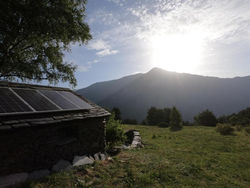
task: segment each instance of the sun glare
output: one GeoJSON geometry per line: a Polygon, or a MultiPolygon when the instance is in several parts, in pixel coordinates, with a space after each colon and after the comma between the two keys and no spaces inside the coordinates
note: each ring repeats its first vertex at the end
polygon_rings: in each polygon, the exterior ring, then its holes
{"type": "Polygon", "coordinates": [[[156,67],[162,68],[166,70],[178,72],[190,72],[190,73],[194,72],[201,61],[203,48],[202,43],[202,39],[199,35],[191,34],[176,34],[172,35],[157,35],[152,37],[150,41],[152,50],[151,59],[153,66],[156,67]]]}

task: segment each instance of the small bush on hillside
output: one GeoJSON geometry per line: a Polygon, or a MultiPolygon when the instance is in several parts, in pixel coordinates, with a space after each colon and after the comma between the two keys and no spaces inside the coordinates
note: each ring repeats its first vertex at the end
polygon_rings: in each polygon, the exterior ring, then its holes
{"type": "Polygon", "coordinates": [[[158,127],[168,127],[170,125],[168,123],[164,122],[160,122],[158,125],[158,127]]]}
{"type": "Polygon", "coordinates": [[[216,126],[216,131],[220,133],[222,135],[232,135],[232,134],[234,130],[229,124],[220,124],[219,122],[216,126]]]}
{"type": "Polygon", "coordinates": [[[250,133],[250,127],[246,127],[245,130],[249,135],[250,133]]]}
{"type": "Polygon", "coordinates": [[[182,129],[182,118],[180,112],[175,108],[177,107],[173,107],[170,114],[170,130],[172,131],[176,131],[182,129]]]}
{"type": "Polygon", "coordinates": [[[119,120],[115,120],[115,116],[116,115],[112,114],[107,123],[106,128],[106,139],[107,147],[110,148],[111,148],[116,144],[123,142],[125,139],[124,133],[119,120]]]}

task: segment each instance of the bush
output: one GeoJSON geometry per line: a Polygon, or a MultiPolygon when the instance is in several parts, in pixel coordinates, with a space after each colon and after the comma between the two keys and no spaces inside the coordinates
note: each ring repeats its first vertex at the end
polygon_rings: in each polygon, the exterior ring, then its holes
{"type": "Polygon", "coordinates": [[[170,125],[168,123],[164,122],[160,122],[158,125],[158,127],[168,127],[170,125]]]}
{"type": "Polygon", "coordinates": [[[106,139],[107,147],[110,148],[111,148],[116,144],[123,142],[125,139],[124,133],[119,120],[115,120],[115,116],[116,115],[112,114],[107,123],[106,128],[106,139]]]}
{"type": "Polygon", "coordinates": [[[216,126],[216,131],[220,133],[222,135],[231,135],[233,133],[234,129],[228,124],[222,124],[218,123],[216,126]]]}
{"type": "Polygon", "coordinates": [[[250,127],[246,127],[245,130],[249,135],[250,133],[250,127]]]}
{"type": "Polygon", "coordinates": [[[173,107],[170,114],[170,130],[172,131],[176,131],[182,129],[182,118],[180,112],[175,108],[177,107],[173,107]]]}
{"type": "Polygon", "coordinates": [[[206,110],[200,113],[196,116],[194,118],[195,123],[199,125],[210,126],[216,126],[217,120],[214,114],[212,114],[214,113],[208,110],[206,110]]]}
{"type": "Polygon", "coordinates": [[[150,125],[157,125],[162,122],[167,122],[168,124],[170,120],[170,116],[171,110],[170,108],[159,109],[155,107],[151,107],[148,111],[147,113],[146,120],[147,124],[150,125]]]}

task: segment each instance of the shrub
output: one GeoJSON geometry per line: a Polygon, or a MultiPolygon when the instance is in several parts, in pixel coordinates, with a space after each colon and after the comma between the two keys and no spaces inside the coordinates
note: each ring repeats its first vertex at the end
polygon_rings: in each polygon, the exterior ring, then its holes
{"type": "Polygon", "coordinates": [[[216,131],[220,133],[222,135],[231,135],[233,133],[234,129],[228,124],[222,124],[218,123],[216,126],[216,131]]]}
{"type": "Polygon", "coordinates": [[[214,114],[212,114],[214,113],[208,110],[206,110],[200,113],[196,116],[194,117],[195,123],[199,125],[210,126],[216,126],[217,120],[214,114]]]}
{"type": "Polygon", "coordinates": [[[170,120],[170,116],[171,110],[170,108],[159,109],[155,107],[151,107],[148,111],[147,113],[146,120],[148,125],[157,125],[162,122],[167,122],[168,124],[170,120]]]}
{"type": "Polygon", "coordinates": [[[246,127],[245,130],[249,135],[250,133],[250,127],[246,127]]]}
{"type": "Polygon", "coordinates": [[[123,142],[125,139],[124,133],[119,120],[115,120],[115,116],[116,115],[112,114],[107,123],[106,128],[106,139],[107,147],[112,148],[115,144],[123,142]]]}
{"type": "Polygon", "coordinates": [[[169,125],[169,124],[165,122],[161,122],[157,125],[160,127],[168,127],[169,125]]]}
{"type": "Polygon", "coordinates": [[[173,107],[170,114],[170,130],[174,131],[182,129],[182,118],[180,112],[175,108],[177,107],[173,107]]]}

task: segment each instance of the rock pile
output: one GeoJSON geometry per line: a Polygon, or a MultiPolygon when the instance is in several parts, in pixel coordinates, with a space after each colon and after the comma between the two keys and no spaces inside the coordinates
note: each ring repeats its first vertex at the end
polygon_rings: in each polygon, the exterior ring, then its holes
{"type": "Polygon", "coordinates": [[[126,135],[128,139],[128,143],[122,147],[125,149],[136,148],[140,147],[138,148],[140,148],[144,147],[142,143],[141,137],[139,131],[135,130],[130,130],[126,132],[125,135],[126,135]]]}
{"type": "Polygon", "coordinates": [[[94,161],[100,160],[102,161],[107,159],[108,157],[106,153],[102,153],[101,152],[97,153],[92,156],[91,155],[87,156],[88,155],[80,156],[75,156],[72,162],[72,163],[68,161],[60,159],[56,164],[52,166],[51,170],[45,169],[40,170],[31,172],[32,173],[19,173],[13,174],[6,176],[0,177],[0,188],[8,187],[16,185],[24,182],[28,180],[37,179],[47,176],[54,172],[58,172],[73,169],[71,168],[76,167],[94,163],[94,161]]]}

